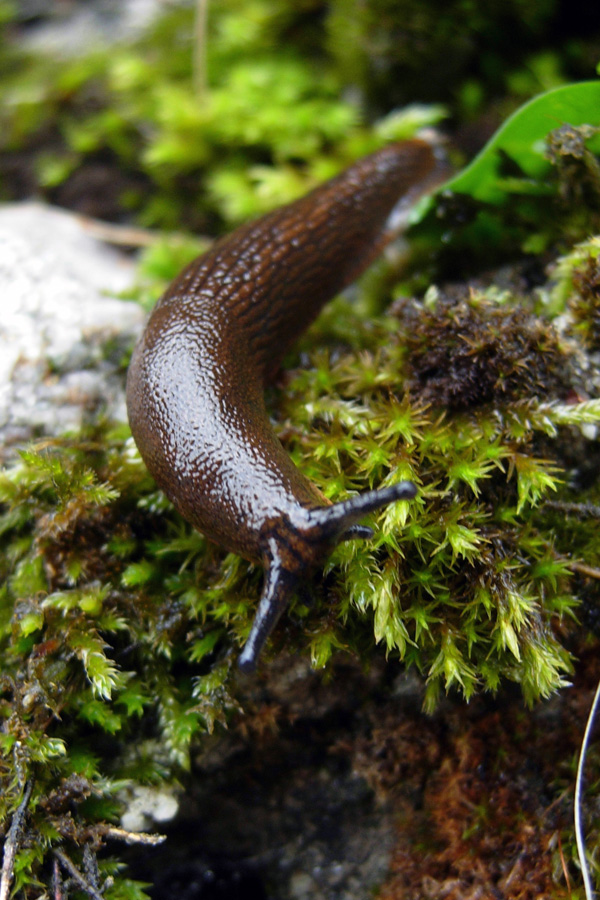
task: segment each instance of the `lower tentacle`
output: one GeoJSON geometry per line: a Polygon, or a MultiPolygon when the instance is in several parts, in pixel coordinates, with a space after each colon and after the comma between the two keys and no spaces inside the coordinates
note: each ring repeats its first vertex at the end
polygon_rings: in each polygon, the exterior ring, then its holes
{"type": "Polygon", "coordinates": [[[307,523],[301,531],[296,525],[292,539],[289,533],[277,535],[274,528],[267,539],[264,556],[265,578],[262,593],[249,636],[239,658],[239,668],[246,673],[254,672],[261,650],[296,590],[300,578],[310,570],[320,557],[325,557],[333,545],[341,541],[360,538],[371,538],[374,530],[357,522],[366,515],[399,499],[407,500],[416,497],[417,489],[413,482],[404,481],[394,485],[366,492],[332,505],[309,510],[307,523]]]}

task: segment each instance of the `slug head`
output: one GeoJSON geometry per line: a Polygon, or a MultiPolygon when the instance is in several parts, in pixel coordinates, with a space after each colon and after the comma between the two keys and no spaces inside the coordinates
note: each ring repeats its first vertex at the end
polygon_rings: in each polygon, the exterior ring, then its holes
{"type": "Polygon", "coordinates": [[[238,661],[240,669],[246,673],[254,671],[263,646],[295,592],[301,578],[315,566],[339,541],[373,537],[373,530],[358,523],[367,514],[397,500],[413,499],[418,491],[412,482],[404,481],[388,487],[367,492],[330,506],[307,509],[299,507],[298,522],[282,517],[267,524],[262,538],[265,575],[262,593],[249,636],[238,661]]]}

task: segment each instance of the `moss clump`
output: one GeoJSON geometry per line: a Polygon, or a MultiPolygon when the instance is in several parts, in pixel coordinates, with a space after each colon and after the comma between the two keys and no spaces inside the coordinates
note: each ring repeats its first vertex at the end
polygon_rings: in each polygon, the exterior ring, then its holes
{"type": "Polygon", "coordinates": [[[588,350],[593,352],[600,349],[600,238],[593,237],[578,244],[567,254],[558,261],[553,270],[554,284],[551,296],[551,302],[558,307],[566,306],[570,317],[570,326],[588,350]]]}
{"type": "Polygon", "coordinates": [[[488,299],[483,292],[472,291],[467,295],[440,294],[436,291],[421,304],[401,302],[395,308],[402,324],[402,339],[408,359],[409,377],[408,388],[414,396],[435,406],[456,410],[464,410],[490,403],[503,404],[531,398],[563,399],[573,387],[567,353],[551,323],[540,319],[513,298],[506,304],[488,299]]]}
{"type": "MultiPolygon", "coordinates": [[[[260,586],[260,573],[237,558],[218,551],[181,521],[154,488],[125,429],[110,434],[101,429],[83,441],[46,444],[29,450],[0,479],[2,592],[0,596],[0,650],[3,659],[2,812],[4,822],[15,820],[29,791],[25,829],[19,843],[21,883],[48,882],[52,865],[64,854],[80,873],[115,830],[123,803],[119,791],[127,785],[172,783],[185,771],[192,743],[238,713],[234,652],[249,628],[260,586]]],[[[581,427],[600,420],[599,401],[571,404],[500,393],[491,403],[454,413],[451,420],[403,391],[407,362],[400,321],[392,316],[373,324],[348,314],[341,331],[352,330],[363,352],[317,351],[309,367],[289,372],[284,395],[271,395],[279,411],[281,437],[306,473],[332,498],[394,479],[413,478],[421,485],[417,502],[396,504],[380,517],[375,541],[340,545],[314,587],[318,602],[309,607],[299,598],[276,633],[265,657],[280,652],[309,652],[314,666],[325,666],[335,653],[346,652],[368,661],[379,643],[389,658],[417,668],[426,677],[426,706],[432,709],[441,691],[456,689],[468,698],[480,690],[497,691],[503,680],[517,681],[529,703],[560,688],[573,666],[565,641],[574,623],[576,580],[586,577],[570,564],[575,555],[589,567],[600,566],[594,522],[582,517],[568,530],[545,500],[560,498],[564,448],[581,427]]],[[[496,308],[491,297],[478,310],[491,329],[497,328],[496,308]]],[[[577,499],[598,504],[598,484],[595,478],[577,499]]],[[[140,888],[118,878],[113,889],[132,897],[140,888]]]]}
{"type": "Polygon", "coordinates": [[[19,462],[0,478],[3,589],[0,595],[0,648],[3,674],[0,689],[1,716],[0,819],[4,824],[22,820],[14,841],[17,854],[15,885],[51,884],[53,865],[66,881],[75,877],[69,866],[99,893],[107,873],[112,879],[103,896],[135,899],[142,896],[141,886],[115,875],[108,859],[91,882],[92,861],[107,840],[128,839],[117,827],[124,800],[117,795],[130,784],[171,784],[186,765],[192,737],[225,720],[236,707],[225,686],[230,665],[225,657],[210,670],[200,662],[212,652],[219,634],[194,624],[191,595],[185,603],[173,579],[166,595],[167,572],[159,560],[174,543],[187,555],[203,539],[183,538],[180,529],[161,529],[160,503],[144,470],[126,449],[123,436],[100,431],[85,441],[47,444],[23,453],[19,462]],[[178,658],[193,660],[194,666],[177,676],[170,670],[178,658]]]}
{"type": "Polygon", "coordinates": [[[587,141],[598,135],[598,128],[589,126],[576,128],[569,125],[564,125],[552,131],[547,140],[547,154],[557,171],[562,201],[574,207],[583,203],[595,209],[597,214],[600,205],[600,164],[587,145],[587,141]]]}
{"type": "MultiPolygon", "coordinates": [[[[421,485],[417,502],[396,504],[380,516],[375,541],[341,545],[314,584],[316,603],[297,598],[265,654],[305,654],[319,668],[345,652],[367,665],[382,649],[392,666],[413,666],[424,676],[428,710],[445,690],[467,698],[515,681],[529,704],[563,686],[573,669],[570,643],[581,593],[591,608],[598,601],[592,576],[600,564],[595,517],[573,513],[600,505],[597,465],[578,477],[600,419],[599,400],[572,403],[569,388],[579,388],[550,320],[536,321],[537,297],[463,295],[453,310],[445,295],[414,318],[407,304],[401,316],[367,320],[338,302],[327,312],[328,349],[307,351],[306,367],[293,369],[269,395],[282,439],[306,474],[331,497],[409,477],[421,485]]],[[[124,792],[136,784],[175,785],[184,779],[192,747],[238,714],[241,690],[233,661],[251,622],[260,588],[261,572],[214,547],[180,520],[147,476],[125,426],[115,432],[99,426],[93,433],[32,447],[0,478],[0,653],[3,675],[0,684],[0,821],[16,852],[13,886],[32,899],[71,878],[85,894],[137,900],[143,887],[124,878],[104,845],[117,836],[124,792]]],[[[346,72],[358,61],[359,97],[381,97],[379,74],[371,67],[371,41],[387,40],[385,24],[393,13],[387,1],[364,9],[354,23],[354,45],[345,44],[348,3],[254,1],[242,7],[233,0],[214,5],[208,48],[209,88],[201,97],[192,92],[191,10],[176,11],[136,45],[66,63],[30,58],[2,47],[0,167],[4,197],[40,194],[87,212],[171,229],[185,227],[215,233],[304,191],[358,154],[439,118],[441,110],[417,108],[367,129],[359,103],[345,95],[346,72]]],[[[465,242],[480,267],[500,252],[550,253],[556,241],[583,240],[594,211],[554,218],[556,192],[542,206],[541,189],[504,159],[500,207],[478,207],[465,242]]],[[[499,55],[486,86],[454,83],[459,108],[476,111],[486,93],[503,83],[499,55]]],[[[565,206],[584,170],[568,163],[566,134],[554,155],[565,206]]],[[[465,257],[457,248],[465,232],[459,216],[443,223],[445,252],[464,278],[465,257]]],[[[411,34],[428,34],[432,12],[409,4],[411,34]]],[[[595,275],[564,275],[589,305],[595,275]]],[[[156,278],[168,277],[172,261],[157,250],[146,263],[156,278]]],[[[595,313],[585,310],[574,338],[593,333],[595,313]]],[[[566,303],[548,288],[548,316],[565,313],[566,303]]],[[[442,46],[455,31],[453,7],[446,7],[442,46]]],[[[439,255],[439,246],[425,233],[420,237],[423,255],[439,255]]],[[[398,73],[397,43],[381,71],[398,73]]],[[[492,37],[505,8],[493,11],[485,32],[492,37]]],[[[551,4],[526,21],[532,31],[551,11],[551,4]]],[[[438,42],[428,57],[448,70],[438,42]]],[[[586,179],[595,166],[586,149],[582,158],[586,179]]],[[[521,3],[515,0],[510,21],[520,20],[521,3]]],[[[474,29],[460,72],[472,57],[474,29]]],[[[386,79],[385,97],[394,97],[394,85],[386,79]]]]}
{"type": "MultiPolygon", "coordinates": [[[[467,707],[451,703],[434,719],[413,718],[409,712],[399,717],[395,705],[377,710],[371,733],[360,741],[355,757],[358,769],[383,796],[399,795],[398,835],[388,878],[377,896],[382,900],[412,900],[416,897],[441,896],[456,900],[478,896],[497,896],[511,900],[537,900],[542,896],[559,900],[581,896],[580,867],[572,845],[573,797],[573,770],[590,701],[599,675],[592,647],[579,664],[575,689],[563,692],[557,701],[526,712],[506,697],[493,704],[475,701],[467,707]],[[427,870],[427,895],[423,890],[423,870],[427,870]]],[[[586,804],[586,832],[590,849],[598,843],[598,816],[593,803],[586,804]]],[[[597,753],[588,768],[589,785],[598,779],[597,753]]]]}
{"type": "MultiPolygon", "coordinates": [[[[522,350],[521,327],[528,314],[515,312],[523,297],[475,303],[479,339],[488,334],[496,341],[499,321],[512,330],[513,344],[506,351],[515,371],[508,388],[485,394],[477,406],[472,395],[451,417],[419,398],[409,398],[399,387],[411,362],[404,325],[393,319],[377,334],[378,350],[364,350],[359,358],[345,353],[333,359],[322,351],[313,358],[316,373],[300,372],[286,388],[285,412],[289,415],[289,446],[329,496],[407,477],[420,483],[420,496],[411,504],[397,504],[382,515],[375,546],[349,544],[337,549],[334,559],[344,572],[343,582],[328,586],[328,602],[337,603],[339,617],[345,624],[343,635],[329,614],[310,644],[314,662],[322,665],[341,642],[363,655],[368,649],[367,633],[357,628],[356,611],[373,616],[374,636],[390,655],[417,666],[427,677],[427,704],[432,706],[441,689],[458,688],[467,698],[479,689],[496,690],[504,677],[519,682],[529,703],[559,687],[571,665],[560,640],[572,623],[576,603],[570,561],[580,551],[590,553],[595,525],[589,523],[576,546],[552,532],[539,508],[559,493],[573,440],[580,427],[599,420],[600,402],[572,404],[558,400],[568,391],[567,364],[549,322],[541,323],[526,340],[528,374],[519,379],[514,360],[522,350]],[[539,379],[545,378],[543,395],[538,397],[539,379]],[[303,429],[302,437],[295,433],[299,422],[303,429]]],[[[432,321],[446,326],[451,314],[445,306],[423,326],[425,335],[432,321]]],[[[457,335],[450,330],[448,358],[453,357],[457,335]]],[[[490,390],[501,377],[491,364],[490,390]]],[[[587,557],[592,566],[597,562],[597,548],[587,557]]],[[[421,336],[414,334],[407,340],[421,346],[421,336]]],[[[360,340],[361,325],[354,321],[354,328],[360,340]]],[[[589,496],[597,496],[597,480],[589,496]]]]}
{"type": "Polygon", "coordinates": [[[576,328],[582,335],[586,346],[592,351],[600,350],[600,261],[590,254],[587,261],[575,270],[572,275],[574,291],[569,304],[576,328]]]}

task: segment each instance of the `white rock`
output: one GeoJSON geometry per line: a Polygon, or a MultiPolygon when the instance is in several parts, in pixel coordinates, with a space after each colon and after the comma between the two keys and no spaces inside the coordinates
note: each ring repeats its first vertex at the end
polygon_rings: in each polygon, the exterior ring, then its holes
{"type": "Polygon", "coordinates": [[[123,373],[119,368],[119,353],[106,354],[107,341],[125,349],[134,342],[143,325],[144,313],[137,304],[119,299],[114,295],[132,285],[134,264],[126,255],[91,238],[76,215],[33,202],[0,206],[0,440],[5,448],[38,436],[54,435],[80,427],[85,415],[104,414],[121,421],[125,418],[123,373]]]}
{"type": "Polygon", "coordinates": [[[194,0],[123,0],[96,0],[92,3],[59,4],[53,1],[39,4],[42,21],[37,25],[30,25],[20,42],[32,52],[40,52],[65,58],[82,56],[95,47],[110,46],[129,43],[139,38],[164,10],[174,6],[189,6],[194,0]]]}

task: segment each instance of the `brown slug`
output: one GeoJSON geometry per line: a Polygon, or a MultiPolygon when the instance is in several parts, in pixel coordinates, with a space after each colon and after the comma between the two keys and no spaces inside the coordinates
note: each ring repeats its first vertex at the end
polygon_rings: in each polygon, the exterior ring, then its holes
{"type": "Polygon", "coordinates": [[[261,649],[302,578],[341,540],[371,537],[372,529],[357,524],[368,513],[396,500],[414,498],[417,488],[409,481],[370,491],[333,505],[297,469],[273,432],[265,406],[263,385],[276,371],[284,353],[328,300],[354,280],[394,236],[391,217],[401,200],[412,201],[430,186],[436,167],[435,152],[427,142],[415,140],[389,145],[366,157],[304,197],[237,229],[184,269],[156,305],[131,360],[127,382],[127,406],[132,433],[150,473],[184,518],[210,539],[249,559],[263,561],[265,572],[262,594],[252,628],[238,663],[244,671],[254,670],[261,649]]]}

